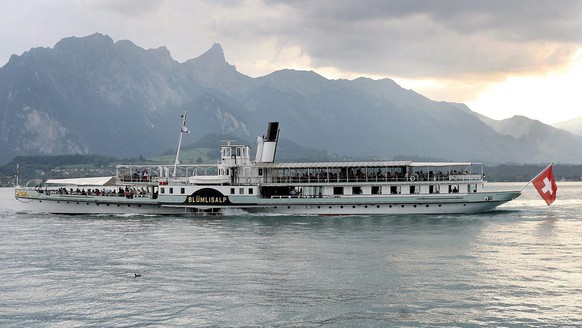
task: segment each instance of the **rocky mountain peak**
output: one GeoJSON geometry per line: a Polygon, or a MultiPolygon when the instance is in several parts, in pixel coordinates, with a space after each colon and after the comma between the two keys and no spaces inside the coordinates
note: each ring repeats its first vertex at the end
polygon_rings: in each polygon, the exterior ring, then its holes
{"type": "Polygon", "coordinates": [[[91,35],[83,37],[68,37],[61,40],[54,46],[54,49],[65,52],[76,51],[84,49],[97,49],[110,48],[114,46],[114,42],[112,38],[107,35],[105,35],[98,33],[96,33],[91,35]]]}
{"type": "Polygon", "coordinates": [[[219,43],[214,43],[210,49],[195,59],[198,61],[203,62],[207,64],[216,63],[226,63],[226,59],[225,58],[223,49],[219,43]]]}

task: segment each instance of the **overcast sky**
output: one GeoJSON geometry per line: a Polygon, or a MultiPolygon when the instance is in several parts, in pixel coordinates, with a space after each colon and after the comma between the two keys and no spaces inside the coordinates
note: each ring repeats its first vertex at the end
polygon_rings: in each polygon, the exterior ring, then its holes
{"type": "Polygon", "coordinates": [[[255,77],[283,68],[312,70],[330,79],[366,76],[376,79],[391,78],[405,88],[412,89],[432,99],[465,103],[478,112],[495,119],[522,115],[548,123],[555,123],[582,115],[582,0],[524,1],[501,0],[427,1],[403,0],[318,1],[304,0],[216,0],[210,1],[176,0],[20,0],[3,3],[0,13],[0,66],[4,65],[12,54],[20,55],[33,47],[53,47],[60,39],[71,36],[86,36],[97,32],[108,35],[116,41],[127,39],[146,49],[166,46],[177,61],[182,62],[201,55],[216,42],[222,45],[228,62],[235,65],[240,72],[255,77]]]}

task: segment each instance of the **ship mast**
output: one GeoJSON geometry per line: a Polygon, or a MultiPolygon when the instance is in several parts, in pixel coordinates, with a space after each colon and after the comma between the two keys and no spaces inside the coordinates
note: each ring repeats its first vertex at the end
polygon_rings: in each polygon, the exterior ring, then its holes
{"type": "Polygon", "coordinates": [[[188,133],[190,132],[188,128],[186,127],[186,123],[187,109],[185,109],[184,114],[180,116],[183,118],[182,123],[181,129],[178,146],[177,147],[177,151],[173,169],[173,173],[172,176],[176,178],[176,174],[177,166],[179,163],[179,157],[182,140],[183,135],[184,133],[188,133]]]}

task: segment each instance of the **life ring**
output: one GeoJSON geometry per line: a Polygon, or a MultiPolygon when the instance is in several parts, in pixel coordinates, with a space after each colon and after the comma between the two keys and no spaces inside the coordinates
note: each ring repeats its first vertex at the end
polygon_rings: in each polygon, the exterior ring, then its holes
{"type": "Polygon", "coordinates": [[[414,176],[410,176],[410,181],[415,181],[416,179],[417,178],[413,175],[414,176]]]}

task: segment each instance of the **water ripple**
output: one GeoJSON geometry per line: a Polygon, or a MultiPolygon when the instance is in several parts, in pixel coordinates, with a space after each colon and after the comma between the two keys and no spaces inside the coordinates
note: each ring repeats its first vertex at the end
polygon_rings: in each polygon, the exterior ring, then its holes
{"type": "MultiPolygon", "coordinates": [[[[221,217],[101,216],[61,216],[20,214],[7,204],[0,211],[0,327],[44,326],[61,327],[271,326],[276,327],[364,326],[368,327],[459,326],[576,326],[582,324],[582,304],[578,301],[582,291],[582,221],[579,213],[582,185],[560,185],[560,198],[549,208],[530,191],[498,211],[479,215],[317,217],[313,216],[252,216],[236,215],[221,217]]],[[[0,190],[0,203],[9,204],[10,189],[0,190]]]]}

